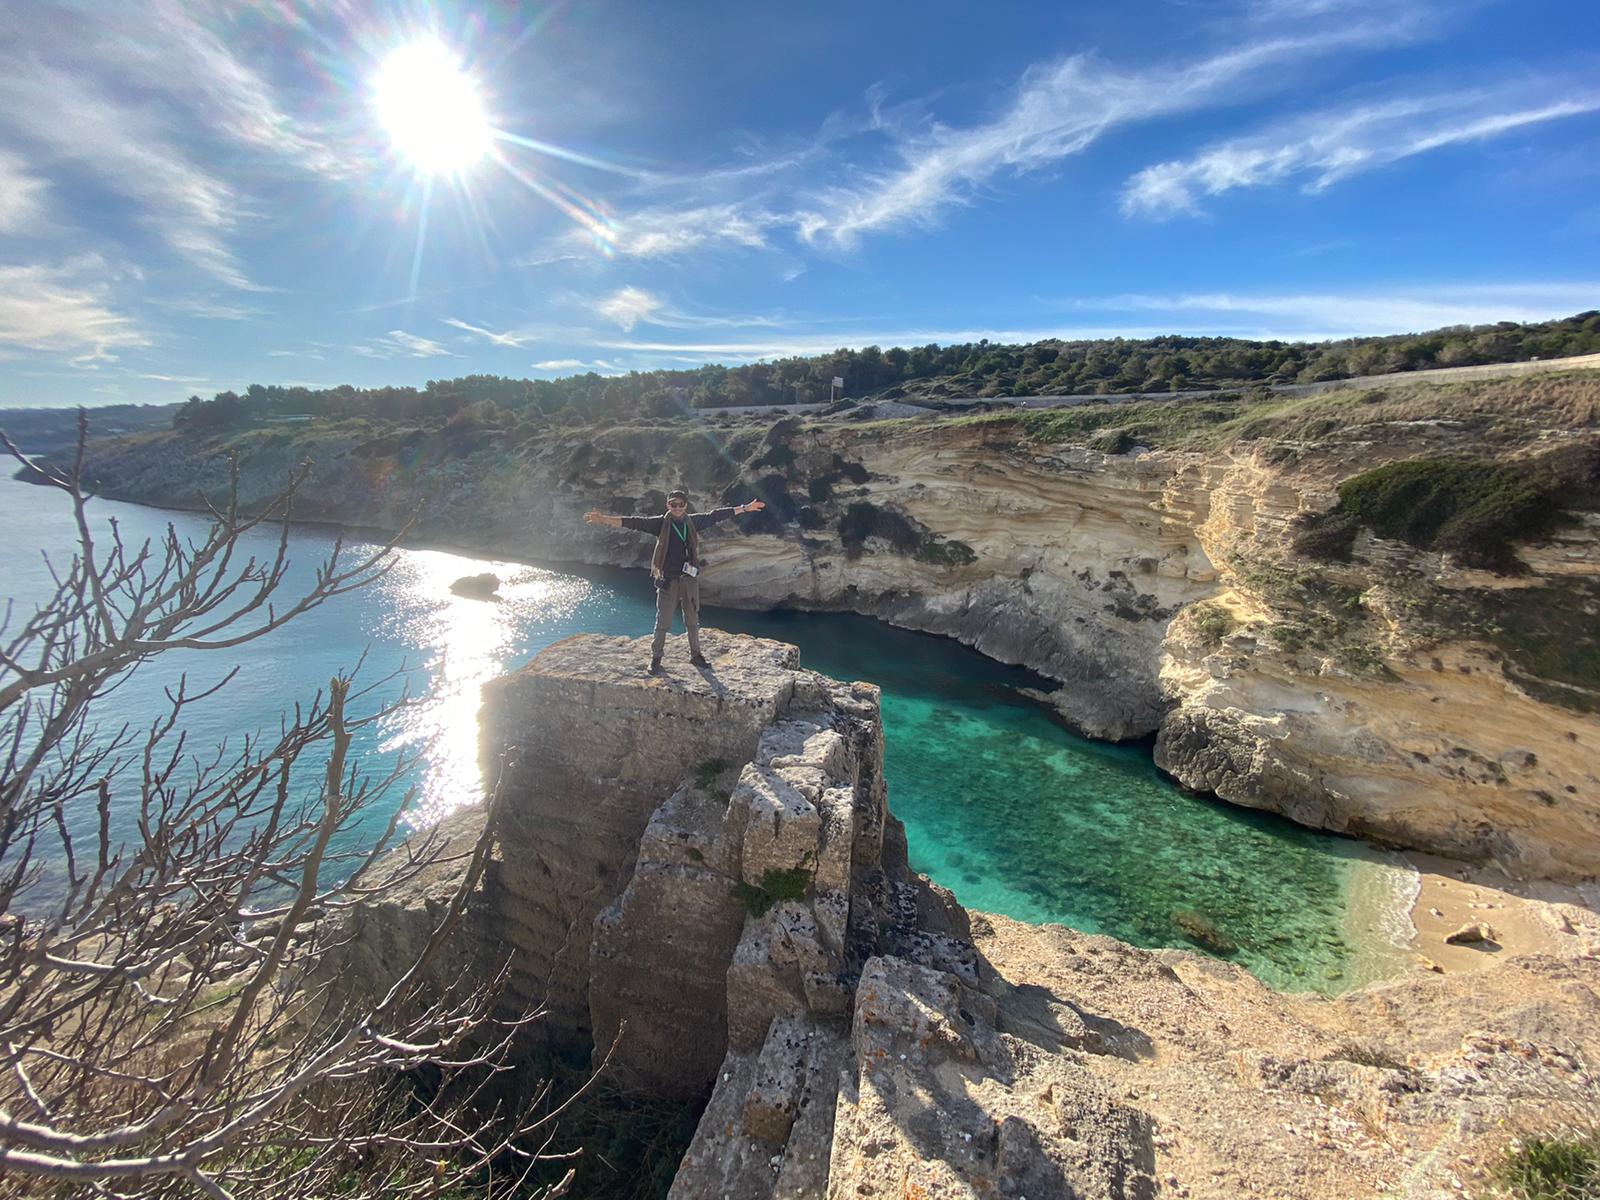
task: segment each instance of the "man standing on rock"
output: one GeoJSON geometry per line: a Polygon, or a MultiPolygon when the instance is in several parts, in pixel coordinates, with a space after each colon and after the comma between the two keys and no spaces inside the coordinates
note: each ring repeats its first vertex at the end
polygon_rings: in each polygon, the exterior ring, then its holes
{"type": "Polygon", "coordinates": [[[585,516],[585,521],[651,534],[657,539],[650,569],[656,590],[657,609],[649,672],[658,675],[666,637],[676,610],[681,606],[693,664],[697,667],[709,666],[700,649],[698,577],[702,565],[698,531],[728,517],[764,509],[764,501],[757,500],[737,506],[717,508],[705,513],[689,514],[687,493],[679,489],[668,493],[666,514],[655,516],[610,516],[591,509],[585,516]]]}

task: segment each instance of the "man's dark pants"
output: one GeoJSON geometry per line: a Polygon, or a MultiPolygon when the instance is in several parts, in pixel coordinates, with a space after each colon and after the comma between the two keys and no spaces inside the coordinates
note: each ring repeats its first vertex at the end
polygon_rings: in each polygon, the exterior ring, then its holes
{"type": "Polygon", "coordinates": [[[698,625],[698,579],[681,574],[656,592],[657,611],[651,655],[653,661],[658,661],[662,656],[666,637],[672,623],[675,610],[681,605],[692,657],[701,656],[698,625]]]}

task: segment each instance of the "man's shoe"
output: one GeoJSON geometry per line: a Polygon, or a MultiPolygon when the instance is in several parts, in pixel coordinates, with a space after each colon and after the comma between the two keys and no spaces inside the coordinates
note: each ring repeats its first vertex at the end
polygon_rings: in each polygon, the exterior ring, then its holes
{"type": "Polygon", "coordinates": [[[658,675],[662,673],[662,667],[660,659],[652,659],[648,668],[648,674],[653,675],[658,675]]]}
{"type": "Polygon", "coordinates": [[[695,654],[690,657],[690,663],[696,667],[709,667],[709,662],[703,655],[695,654]]]}

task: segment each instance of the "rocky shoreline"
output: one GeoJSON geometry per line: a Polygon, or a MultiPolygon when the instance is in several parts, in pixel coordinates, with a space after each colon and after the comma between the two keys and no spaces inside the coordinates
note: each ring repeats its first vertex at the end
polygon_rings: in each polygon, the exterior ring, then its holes
{"type": "Polygon", "coordinates": [[[1586,454],[1594,437],[1576,385],[1537,377],[1447,389],[1400,383],[1388,392],[1340,394],[1344,423],[1286,427],[1201,450],[1153,448],[1125,438],[1104,448],[1030,441],[1013,421],[780,422],[545,431],[511,449],[487,437],[450,442],[419,431],[384,433],[364,423],[203,436],[152,435],[94,446],[90,468],[104,494],[145,503],[181,504],[226,482],[225,452],[244,455],[244,501],[263,499],[306,454],[318,462],[302,493],[301,516],[394,530],[418,513],[417,534],[434,542],[521,560],[639,567],[648,546],[580,519],[585,509],[650,510],[679,482],[707,504],[762,495],[769,509],[709,543],[704,600],[733,607],[852,611],[959,640],[1000,661],[1029,667],[1062,685],[1049,698],[1069,726],[1110,740],[1157,734],[1157,763],[1187,787],[1317,827],[1499,867],[1514,875],[1575,880],[1600,874],[1600,690],[1574,678],[1561,656],[1600,605],[1600,515],[1585,510],[1540,542],[1519,547],[1521,574],[1497,575],[1362,532],[1347,563],[1310,559],[1298,543],[1305,520],[1336,505],[1340,482],[1378,464],[1418,458],[1586,454]]]}

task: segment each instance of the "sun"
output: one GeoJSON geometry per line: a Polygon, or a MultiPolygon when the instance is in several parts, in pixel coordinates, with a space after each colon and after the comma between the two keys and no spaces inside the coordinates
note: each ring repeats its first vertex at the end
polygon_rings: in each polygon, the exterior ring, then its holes
{"type": "Polygon", "coordinates": [[[483,157],[491,146],[492,132],[476,83],[449,50],[437,41],[421,40],[394,50],[383,60],[372,79],[372,104],[396,151],[418,171],[427,176],[459,174],[483,157]]]}

